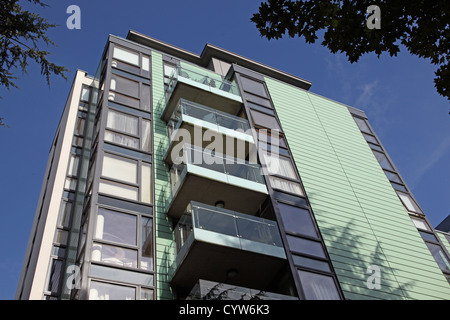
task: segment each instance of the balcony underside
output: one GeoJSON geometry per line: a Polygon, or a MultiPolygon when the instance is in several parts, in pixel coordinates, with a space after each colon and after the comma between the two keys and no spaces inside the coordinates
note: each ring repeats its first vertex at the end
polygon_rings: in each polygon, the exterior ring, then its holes
{"type": "Polygon", "coordinates": [[[242,98],[238,96],[218,89],[210,88],[209,86],[200,84],[191,80],[179,76],[176,86],[170,96],[162,115],[162,119],[167,122],[169,121],[180,99],[181,98],[207,106],[214,107],[214,109],[234,115],[238,114],[242,107],[242,98]]]}
{"type": "Polygon", "coordinates": [[[249,134],[226,128],[187,116],[183,116],[183,120],[178,129],[183,129],[176,131],[164,157],[164,161],[169,164],[173,164],[171,153],[175,146],[179,143],[194,145],[202,148],[203,149],[221,146],[222,151],[215,149],[215,151],[234,158],[255,162],[256,152],[253,137],[249,134]],[[195,136],[201,134],[201,139],[195,136]],[[186,140],[190,138],[192,140],[186,140]]]}
{"type": "Polygon", "coordinates": [[[184,214],[186,208],[190,201],[195,201],[214,206],[219,201],[224,201],[226,209],[253,215],[258,212],[259,207],[263,203],[267,196],[267,190],[264,184],[262,184],[231,176],[198,167],[194,165],[188,164],[188,170],[185,177],[173,198],[167,210],[167,214],[172,217],[178,219],[184,214]],[[207,173],[202,176],[202,172],[207,173]],[[224,181],[228,179],[228,184],[224,181]]]}
{"type": "MultiPolygon", "coordinates": [[[[194,240],[187,250],[188,250],[172,277],[171,284],[177,287],[188,289],[193,287],[199,279],[207,279],[211,281],[224,282],[231,285],[235,285],[262,290],[266,290],[272,283],[284,266],[286,262],[284,254],[284,249],[271,246],[272,253],[278,254],[278,256],[259,253],[240,249],[233,247],[232,243],[225,245],[217,245],[217,239],[214,239],[215,243],[194,240]],[[230,270],[236,271],[233,277],[226,277],[230,270]]],[[[253,241],[250,245],[258,246],[253,241]]],[[[230,236],[228,241],[233,242],[230,236]]],[[[227,240],[224,236],[222,242],[227,240]]]]}

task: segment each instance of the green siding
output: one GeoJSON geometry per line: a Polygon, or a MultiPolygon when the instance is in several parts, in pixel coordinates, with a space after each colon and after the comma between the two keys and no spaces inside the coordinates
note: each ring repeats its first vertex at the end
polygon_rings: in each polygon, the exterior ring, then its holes
{"type": "Polygon", "coordinates": [[[175,258],[174,247],[174,239],[173,232],[170,221],[165,213],[165,203],[170,195],[170,178],[167,166],[163,160],[163,152],[168,141],[166,124],[161,119],[161,115],[165,106],[164,89],[163,63],[161,54],[154,52],[152,54],[152,85],[153,107],[154,137],[154,158],[155,192],[155,200],[154,207],[156,223],[156,259],[157,299],[173,299],[172,291],[169,284],[170,268],[175,258]]]}
{"type": "Polygon", "coordinates": [[[346,299],[450,299],[450,287],[441,272],[359,130],[346,106],[295,87],[277,81],[266,77],[266,83],[287,139],[306,191],[346,299]],[[368,289],[366,283],[369,276],[366,272],[369,265],[378,265],[381,270],[381,289],[368,289]]]}

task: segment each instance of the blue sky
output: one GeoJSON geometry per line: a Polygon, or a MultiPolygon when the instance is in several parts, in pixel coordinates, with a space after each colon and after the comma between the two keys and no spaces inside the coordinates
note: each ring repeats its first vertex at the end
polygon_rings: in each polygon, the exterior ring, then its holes
{"type": "Polygon", "coordinates": [[[9,129],[0,128],[0,166],[1,170],[0,197],[2,220],[0,227],[0,299],[13,299],[35,212],[50,148],[76,69],[94,74],[109,34],[126,37],[128,30],[132,29],[198,54],[207,42],[311,81],[311,91],[365,111],[377,134],[433,225],[434,227],[450,213],[450,171],[449,167],[450,149],[450,121],[448,101],[436,93],[433,82],[435,68],[426,61],[410,55],[404,48],[397,57],[366,55],[356,64],[350,64],[343,55],[333,55],[319,44],[308,45],[301,39],[268,40],[261,38],[250,18],[258,7],[260,0],[233,0],[223,1],[201,0],[189,1],[87,0],[45,0],[51,7],[43,9],[27,4],[31,11],[37,12],[59,26],[49,31],[49,36],[59,47],[49,48],[54,62],[70,69],[68,82],[58,77],[52,77],[50,88],[40,74],[39,67],[31,64],[27,74],[16,73],[21,78],[15,82],[21,89],[0,89],[0,117],[4,117],[9,129]],[[73,3],[81,8],[81,30],[68,30],[66,8],[73,3]]]}

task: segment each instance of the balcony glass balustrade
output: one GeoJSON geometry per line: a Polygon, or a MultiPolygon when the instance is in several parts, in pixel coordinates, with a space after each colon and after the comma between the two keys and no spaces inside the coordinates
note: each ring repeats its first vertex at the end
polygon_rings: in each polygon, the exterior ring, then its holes
{"type": "Polygon", "coordinates": [[[289,296],[266,291],[253,289],[216,282],[200,279],[190,292],[186,300],[298,300],[298,297],[289,296]]]}
{"type": "Polygon", "coordinates": [[[213,90],[219,90],[223,93],[230,94],[240,97],[240,93],[235,81],[230,81],[225,79],[220,75],[209,70],[192,65],[187,64],[183,64],[178,66],[172,74],[169,81],[167,90],[170,95],[176,85],[177,81],[181,80],[185,82],[194,82],[198,85],[206,86],[213,90]]]}
{"type": "Polygon", "coordinates": [[[246,249],[252,251],[264,248],[266,250],[261,253],[267,254],[271,252],[276,255],[280,255],[278,248],[281,248],[282,256],[284,256],[283,247],[277,223],[274,221],[229,210],[192,201],[188,206],[185,213],[179,221],[175,229],[175,235],[177,247],[177,253],[183,250],[183,246],[189,242],[188,239],[193,232],[198,234],[194,235],[194,239],[202,235],[209,236],[213,233],[222,235],[223,237],[215,235],[213,237],[219,245],[222,244],[234,246],[241,249],[246,249]]]}
{"type": "Polygon", "coordinates": [[[196,103],[184,99],[180,99],[180,100],[171,118],[172,121],[178,122],[182,120],[183,115],[207,122],[221,127],[233,130],[238,130],[244,132],[250,129],[249,122],[245,119],[236,116],[196,103]]]}
{"type": "Polygon", "coordinates": [[[255,188],[267,194],[267,191],[262,173],[260,165],[255,163],[250,163],[244,160],[230,157],[207,149],[203,149],[192,145],[185,144],[183,147],[182,157],[178,158],[176,162],[182,161],[182,163],[174,165],[172,169],[172,195],[175,195],[184,178],[189,171],[193,171],[198,175],[202,175],[217,180],[232,184],[236,184],[245,187],[255,188]]]}

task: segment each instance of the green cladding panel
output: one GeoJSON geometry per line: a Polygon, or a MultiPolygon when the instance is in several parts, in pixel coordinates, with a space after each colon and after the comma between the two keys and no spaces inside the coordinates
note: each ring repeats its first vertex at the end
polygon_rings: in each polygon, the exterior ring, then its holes
{"type": "Polygon", "coordinates": [[[311,204],[314,214],[328,250],[346,299],[450,299],[450,287],[400,201],[362,135],[346,106],[295,87],[280,82],[266,77],[266,83],[311,204]],[[368,270],[368,266],[378,266],[380,271],[381,288],[368,289],[368,284],[375,283],[368,270]]]}
{"type": "Polygon", "coordinates": [[[156,223],[156,256],[157,288],[157,299],[173,299],[173,295],[169,284],[170,268],[175,258],[174,245],[174,237],[172,228],[169,219],[165,213],[165,204],[170,195],[170,178],[168,169],[163,160],[165,147],[168,142],[168,138],[166,124],[160,119],[165,106],[163,63],[161,54],[154,52],[152,54],[152,84],[154,135],[154,164],[155,202],[154,207],[156,223]]]}

